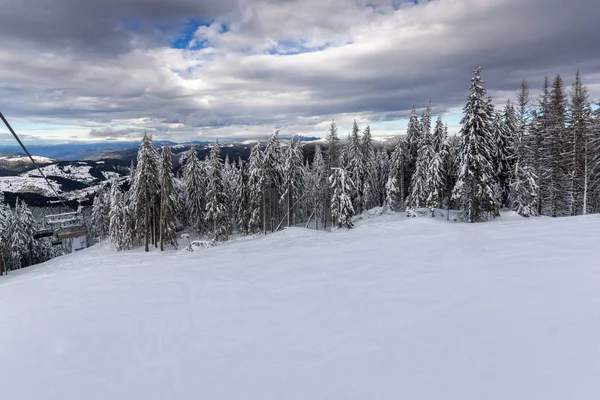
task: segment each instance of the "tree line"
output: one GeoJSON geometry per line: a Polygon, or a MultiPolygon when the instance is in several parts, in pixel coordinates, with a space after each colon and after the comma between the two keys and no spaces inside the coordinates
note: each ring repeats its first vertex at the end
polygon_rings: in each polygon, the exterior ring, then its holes
{"type": "Polygon", "coordinates": [[[158,149],[150,136],[144,135],[137,156],[124,183],[116,180],[95,195],[91,220],[92,234],[99,239],[109,238],[117,250],[131,249],[136,245],[177,248],[177,233],[187,229],[216,241],[226,241],[235,231],[244,235],[273,232],[285,226],[309,226],[317,229],[352,228],[354,216],[375,207],[384,207],[391,211],[428,210],[433,216],[440,210],[459,210],[465,222],[478,222],[499,216],[502,210],[513,210],[525,217],[542,215],[556,217],[600,212],[600,114],[593,111],[586,87],[578,72],[569,91],[558,74],[552,81],[545,78],[539,98],[533,98],[524,80],[515,98],[498,109],[485,89],[480,67],[474,70],[458,136],[450,135],[442,117],[433,118],[431,102],[419,114],[414,106],[410,115],[406,135],[397,138],[391,146],[375,146],[369,125],[362,130],[356,121],[346,141],[339,140],[337,125],[333,120],[323,145],[316,144],[311,163],[303,150],[306,145],[296,138],[284,144],[276,132],[265,142],[254,145],[247,160],[222,159],[220,145],[216,142],[204,160],[199,159],[197,148],[192,145],[178,174],[173,174],[171,150],[167,144],[158,149]]]}

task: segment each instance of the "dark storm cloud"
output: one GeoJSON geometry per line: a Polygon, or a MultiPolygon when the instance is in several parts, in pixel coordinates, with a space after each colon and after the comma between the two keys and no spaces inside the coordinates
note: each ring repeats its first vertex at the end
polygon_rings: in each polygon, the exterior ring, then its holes
{"type": "Polygon", "coordinates": [[[0,0],[0,35],[6,39],[0,42],[0,94],[6,114],[87,127],[91,137],[128,135],[145,128],[168,135],[183,135],[216,129],[224,135],[258,134],[279,127],[291,132],[320,131],[333,116],[348,122],[354,117],[378,122],[407,116],[412,106],[423,107],[430,98],[438,114],[463,105],[473,67],[482,64],[488,90],[501,103],[518,89],[521,79],[526,78],[533,90],[539,87],[545,75],[563,74],[567,85],[579,67],[594,99],[600,95],[600,54],[595,51],[600,5],[596,0],[440,0],[413,5],[410,1],[393,8],[392,1],[330,0],[287,0],[283,1],[111,0],[100,2],[57,0],[50,6],[43,0],[14,1],[0,0]],[[190,20],[216,23],[199,28],[194,38],[205,48],[171,49],[168,45],[190,20]],[[132,125],[133,131],[101,128],[132,125]],[[304,54],[277,55],[296,51],[301,46],[304,54]]]}

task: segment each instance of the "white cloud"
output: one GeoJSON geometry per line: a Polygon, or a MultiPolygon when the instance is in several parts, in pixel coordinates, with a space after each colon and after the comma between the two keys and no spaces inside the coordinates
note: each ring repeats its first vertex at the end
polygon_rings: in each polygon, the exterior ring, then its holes
{"type": "MultiPolygon", "coordinates": [[[[406,116],[413,104],[420,108],[431,98],[437,114],[445,114],[462,106],[468,87],[472,67],[482,63],[489,91],[501,103],[516,90],[522,77],[528,78],[532,89],[538,88],[544,74],[564,73],[567,84],[579,66],[594,98],[599,98],[600,58],[592,51],[590,33],[597,29],[593,11],[600,11],[597,1],[577,0],[567,3],[556,0],[437,0],[416,5],[404,1],[397,10],[392,1],[313,0],[251,1],[226,2],[214,9],[209,2],[198,6],[187,0],[176,0],[165,13],[165,21],[186,22],[187,11],[201,10],[215,22],[195,30],[190,49],[174,49],[145,30],[128,27],[122,20],[138,6],[138,0],[127,0],[120,15],[116,2],[100,6],[96,12],[106,16],[127,46],[101,47],[102,57],[82,49],[73,31],[86,38],[88,28],[78,23],[60,34],[74,43],[70,48],[51,43],[28,46],[18,45],[32,40],[31,33],[14,36],[14,42],[0,42],[0,97],[7,99],[5,112],[22,118],[51,120],[55,124],[73,125],[95,129],[112,126],[153,130],[161,138],[180,139],[197,136],[244,137],[269,134],[279,127],[287,133],[324,134],[331,119],[337,118],[343,136],[355,118],[363,124],[374,123],[383,130],[403,129],[395,121],[406,116]],[[208,47],[195,49],[198,43],[208,47]]],[[[153,0],[145,11],[147,20],[158,24],[169,3],[153,0]]],[[[104,27],[89,10],[90,25],[104,27]]],[[[0,34],[9,29],[0,16],[0,34]]]]}

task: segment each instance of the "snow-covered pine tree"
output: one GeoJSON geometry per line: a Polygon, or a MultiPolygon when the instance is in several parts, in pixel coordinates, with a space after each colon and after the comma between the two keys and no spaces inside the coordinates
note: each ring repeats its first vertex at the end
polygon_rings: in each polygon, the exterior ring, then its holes
{"type": "Polygon", "coordinates": [[[170,245],[176,250],[178,247],[176,228],[176,204],[174,192],[174,180],[172,172],[172,154],[169,145],[165,144],[162,150],[159,181],[160,189],[160,250],[164,251],[165,242],[170,245]]]}
{"type": "Polygon", "coordinates": [[[546,190],[542,193],[543,199],[543,214],[554,217],[571,215],[571,184],[570,179],[572,144],[566,129],[566,99],[562,77],[557,74],[549,94],[548,114],[546,118],[547,130],[544,140],[544,178],[546,190]]]}
{"type": "Polygon", "coordinates": [[[522,80],[521,88],[517,95],[517,108],[515,116],[515,133],[513,142],[514,162],[510,186],[510,200],[513,210],[522,216],[527,217],[538,215],[539,190],[538,182],[538,178],[535,173],[533,152],[531,146],[536,144],[529,135],[531,111],[530,108],[531,99],[526,82],[522,80]]]}
{"type": "Polygon", "coordinates": [[[390,158],[388,153],[386,149],[382,147],[377,153],[377,189],[376,187],[377,201],[376,206],[384,206],[386,201],[386,186],[390,172],[390,158]]]}
{"type": "Polygon", "coordinates": [[[386,205],[393,211],[404,211],[405,207],[405,174],[407,159],[407,154],[409,150],[407,139],[399,138],[396,143],[394,150],[391,155],[390,160],[390,165],[388,179],[386,183],[386,205]]]}
{"type": "Polygon", "coordinates": [[[354,216],[354,209],[352,204],[351,195],[354,189],[352,179],[344,168],[333,168],[329,181],[333,191],[331,202],[331,209],[333,221],[333,225],[339,228],[345,228],[349,229],[353,227],[352,217],[354,216]]]}
{"type": "Polygon", "coordinates": [[[339,158],[340,154],[339,145],[338,129],[335,120],[332,120],[328,133],[326,140],[327,142],[326,169],[329,170],[339,166],[339,158]]]}
{"type": "Polygon", "coordinates": [[[590,132],[591,136],[589,140],[590,164],[589,166],[590,170],[590,191],[588,205],[590,212],[596,213],[600,213],[600,103],[596,105],[595,115],[592,121],[592,126],[590,132]]]}
{"type": "Polygon", "coordinates": [[[426,124],[430,119],[428,106],[424,115],[422,127],[421,140],[414,172],[412,176],[411,183],[407,200],[407,207],[414,208],[426,207],[431,190],[430,173],[429,169],[431,165],[434,155],[432,144],[430,129],[430,123],[426,124]]]}
{"type": "Polygon", "coordinates": [[[442,206],[444,201],[449,201],[448,191],[449,169],[449,164],[448,159],[450,156],[446,132],[446,128],[441,120],[438,116],[432,137],[432,152],[433,156],[427,172],[428,196],[426,201],[427,207],[431,209],[433,216],[434,209],[442,206]]]}
{"type": "Polygon", "coordinates": [[[35,222],[30,210],[24,202],[17,198],[15,206],[12,212],[12,218],[10,218],[10,226],[7,237],[9,264],[13,267],[10,269],[16,269],[25,267],[31,265],[34,241],[33,236],[35,229],[35,222]]]}
{"type": "Polygon", "coordinates": [[[572,145],[572,168],[571,172],[572,178],[572,192],[573,200],[572,215],[585,215],[588,211],[588,207],[590,191],[590,181],[591,173],[590,164],[592,161],[591,147],[589,142],[592,136],[592,112],[586,87],[582,82],[579,71],[577,71],[575,80],[572,87],[568,119],[568,131],[570,132],[572,145]]]}
{"type": "Polygon", "coordinates": [[[6,272],[5,263],[5,259],[4,255],[7,251],[8,235],[8,229],[10,226],[10,216],[11,210],[5,203],[3,192],[0,189],[0,277],[6,272]]]}
{"type": "Polygon", "coordinates": [[[508,140],[507,161],[509,168],[509,181],[512,180],[514,168],[516,161],[516,143],[515,145],[516,134],[518,129],[517,124],[518,124],[515,107],[510,99],[508,99],[506,104],[502,111],[502,116],[505,128],[508,136],[508,140]]]}
{"type": "Polygon", "coordinates": [[[378,168],[376,155],[372,141],[372,135],[370,130],[370,126],[367,126],[363,133],[361,144],[362,159],[363,171],[359,181],[362,183],[362,191],[363,191],[361,208],[363,211],[379,205],[378,172],[378,168]]]}
{"type": "Polygon", "coordinates": [[[250,184],[249,163],[241,160],[239,162],[239,173],[237,179],[235,198],[235,210],[236,220],[239,230],[242,235],[248,235],[251,231],[251,226],[250,224],[253,212],[251,204],[251,191],[250,184]]]}
{"type": "Polygon", "coordinates": [[[209,232],[215,241],[222,241],[227,240],[229,233],[229,225],[228,200],[226,196],[222,173],[222,161],[220,155],[220,146],[217,140],[212,148],[210,153],[208,175],[208,181],[206,199],[206,212],[205,216],[209,232]]]}
{"type": "Polygon", "coordinates": [[[283,183],[283,154],[279,138],[279,130],[270,137],[264,150],[264,159],[263,164],[265,196],[264,201],[265,204],[263,218],[263,230],[266,235],[268,229],[274,231],[282,219],[282,214],[279,200],[281,196],[283,183]]]}
{"type": "Polygon", "coordinates": [[[234,162],[230,162],[228,155],[226,155],[223,165],[223,180],[225,191],[225,196],[229,199],[227,212],[229,221],[228,233],[231,234],[237,222],[236,219],[236,210],[235,206],[236,202],[239,180],[239,171],[234,162]]]}
{"type": "Polygon", "coordinates": [[[137,223],[137,231],[138,237],[143,237],[145,242],[145,251],[149,251],[149,246],[151,242],[156,245],[156,234],[155,230],[159,203],[159,154],[150,137],[145,133],[137,155],[137,163],[136,174],[134,182],[133,202],[135,206],[135,219],[137,223]]]}
{"type": "Polygon", "coordinates": [[[187,154],[186,162],[183,168],[183,180],[185,184],[185,190],[187,198],[187,221],[189,225],[199,233],[204,232],[205,208],[205,186],[206,178],[204,174],[203,166],[198,158],[195,145],[192,145],[187,154]]]}
{"type": "Polygon", "coordinates": [[[532,161],[533,171],[537,178],[538,188],[537,211],[537,215],[544,215],[545,211],[543,207],[544,199],[548,197],[548,177],[549,171],[547,168],[548,157],[546,157],[546,150],[548,139],[550,108],[550,86],[549,79],[545,77],[541,93],[538,99],[538,105],[536,109],[532,110],[532,122],[530,128],[529,140],[532,156],[532,161]]]}
{"type": "Polygon", "coordinates": [[[358,215],[363,211],[363,197],[365,169],[359,129],[357,122],[354,119],[352,132],[349,136],[346,145],[345,152],[346,163],[345,170],[353,183],[353,189],[354,191],[351,197],[354,209],[358,215]]]}
{"type": "Polygon", "coordinates": [[[518,129],[515,140],[515,149],[517,156],[510,188],[510,199],[512,203],[512,208],[520,215],[524,217],[537,216],[537,201],[539,188],[537,184],[537,177],[534,172],[533,168],[529,162],[531,150],[528,147],[528,143],[524,137],[523,131],[518,129]]]}
{"type": "Polygon", "coordinates": [[[286,203],[286,215],[288,227],[296,225],[296,212],[298,208],[296,202],[301,198],[304,178],[303,169],[303,156],[301,143],[297,136],[293,136],[286,153],[283,169],[283,193],[280,199],[286,203]]]}
{"type": "Polygon", "coordinates": [[[492,159],[492,118],[493,108],[490,102],[486,97],[486,91],[483,85],[484,81],[481,76],[481,67],[477,67],[471,80],[470,93],[466,104],[463,110],[464,115],[461,121],[461,148],[459,157],[460,169],[457,181],[453,191],[453,198],[458,200],[468,222],[475,222],[485,220],[491,215],[496,215],[498,211],[498,206],[493,192],[494,174],[492,159]]]}
{"type": "Polygon", "coordinates": [[[109,233],[109,214],[111,205],[110,204],[110,197],[103,186],[95,193],[93,200],[91,221],[92,223],[92,235],[101,240],[106,238],[109,233]]]}
{"type": "Polygon", "coordinates": [[[249,233],[255,233],[260,232],[262,228],[266,225],[266,218],[265,203],[266,195],[265,190],[266,182],[264,162],[264,154],[261,148],[260,141],[252,149],[249,158],[248,184],[249,198],[248,202],[250,215],[249,224],[249,233]]]}
{"type": "Polygon", "coordinates": [[[306,200],[305,204],[306,208],[307,222],[307,228],[314,219],[316,229],[319,230],[319,222],[322,218],[324,214],[323,205],[325,204],[324,197],[327,192],[326,173],[326,164],[320,146],[317,144],[315,148],[312,166],[308,164],[308,159],[304,168],[304,176],[303,195],[306,200]]]}
{"type": "Polygon", "coordinates": [[[512,140],[510,136],[508,128],[501,113],[494,113],[493,128],[492,127],[494,141],[493,142],[492,160],[495,173],[495,179],[496,185],[495,192],[498,201],[501,207],[508,207],[509,203],[511,168],[510,164],[512,140]]]}
{"type": "Polygon", "coordinates": [[[413,106],[410,115],[407,130],[406,138],[408,147],[406,154],[405,179],[404,186],[408,189],[411,185],[412,177],[414,174],[416,168],[416,164],[419,153],[420,143],[421,145],[422,130],[417,112],[415,106],[413,106]]]}
{"type": "MultiPolygon", "coordinates": [[[[327,171],[323,177],[324,181],[327,180],[332,168],[338,167],[341,165],[339,144],[338,129],[335,120],[332,120],[328,134],[326,139],[327,141],[326,170],[327,171]]],[[[331,211],[330,203],[332,192],[328,184],[324,184],[325,190],[323,194],[324,198],[323,203],[323,211],[322,222],[325,230],[327,228],[327,224],[330,219],[330,209],[331,211]]]]}
{"type": "Polygon", "coordinates": [[[117,180],[113,179],[111,183],[110,196],[110,209],[108,217],[109,221],[109,239],[116,251],[124,250],[125,248],[124,244],[125,240],[126,222],[124,218],[124,210],[125,210],[123,198],[123,194],[121,191],[117,180]]]}

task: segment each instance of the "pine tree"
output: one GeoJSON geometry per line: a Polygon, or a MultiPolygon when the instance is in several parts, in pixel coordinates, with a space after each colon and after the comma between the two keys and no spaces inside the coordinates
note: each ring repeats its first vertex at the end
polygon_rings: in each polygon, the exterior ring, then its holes
{"type": "Polygon", "coordinates": [[[116,251],[125,250],[125,236],[126,222],[124,216],[124,210],[125,210],[122,191],[119,188],[118,182],[115,178],[111,183],[111,189],[109,193],[110,199],[110,210],[108,215],[109,223],[109,238],[116,251]]]}
{"type": "Polygon", "coordinates": [[[354,210],[351,199],[351,194],[354,189],[352,180],[344,168],[334,168],[332,175],[328,178],[333,191],[331,202],[331,209],[333,220],[333,224],[339,228],[345,228],[349,229],[353,227],[352,217],[354,216],[354,210]]]}
{"type": "Polygon", "coordinates": [[[235,201],[236,219],[240,231],[243,235],[247,235],[252,231],[251,227],[251,223],[253,212],[251,204],[251,196],[250,177],[248,163],[240,160],[239,165],[239,172],[237,181],[235,201]]]}
{"type": "Polygon", "coordinates": [[[202,164],[197,156],[195,145],[192,145],[187,155],[186,163],[183,168],[183,180],[185,184],[185,190],[187,197],[187,204],[188,222],[196,231],[200,233],[204,231],[205,209],[205,193],[206,179],[202,164]]]}
{"type": "Polygon", "coordinates": [[[145,251],[149,251],[150,242],[157,246],[156,235],[156,227],[157,213],[159,205],[159,157],[158,152],[152,141],[152,139],[145,134],[143,138],[138,152],[136,174],[134,181],[133,193],[135,208],[135,216],[138,226],[138,235],[144,238],[145,242],[145,251]]]}
{"type": "Polygon", "coordinates": [[[165,144],[162,151],[159,182],[160,188],[160,250],[164,252],[164,246],[165,242],[171,245],[174,249],[178,248],[176,229],[176,205],[174,193],[174,189],[172,169],[172,154],[169,145],[165,144]]]}
{"type": "Polygon", "coordinates": [[[258,233],[266,224],[265,198],[266,180],[264,162],[264,155],[259,141],[252,149],[249,158],[249,175],[248,180],[249,200],[248,202],[250,211],[249,228],[249,233],[258,233]]]}
{"type": "Polygon", "coordinates": [[[362,148],[358,125],[355,119],[353,124],[353,128],[346,145],[345,152],[346,166],[345,170],[353,183],[353,189],[354,191],[351,197],[353,205],[355,211],[359,214],[363,211],[363,203],[364,183],[363,178],[365,175],[365,168],[362,148]]]}
{"type": "Polygon", "coordinates": [[[534,172],[532,166],[527,162],[529,150],[526,140],[524,139],[522,131],[518,131],[516,139],[516,145],[517,161],[514,167],[514,177],[511,183],[510,191],[511,195],[512,207],[518,214],[524,217],[528,217],[537,215],[537,200],[539,188],[537,184],[537,177],[534,172]]]}
{"type": "MultiPolygon", "coordinates": [[[[340,154],[338,132],[337,126],[334,119],[332,120],[327,138],[326,174],[323,178],[325,181],[333,169],[341,165],[340,158],[340,154]]],[[[331,208],[330,203],[332,193],[329,185],[325,185],[325,190],[323,194],[324,197],[323,202],[323,216],[322,221],[325,230],[330,217],[330,212],[331,208]]]]}
{"type": "Polygon", "coordinates": [[[572,148],[572,168],[571,172],[572,178],[572,188],[573,204],[572,215],[579,215],[586,214],[588,210],[588,203],[590,191],[590,174],[591,176],[590,164],[592,157],[590,150],[590,143],[592,123],[592,114],[588,96],[587,89],[582,83],[579,71],[577,71],[576,78],[571,91],[571,101],[568,119],[568,130],[571,134],[572,148]]]}
{"type": "Polygon", "coordinates": [[[423,118],[421,140],[414,172],[411,179],[411,183],[407,200],[408,207],[413,208],[418,208],[427,206],[427,200],[430,196],[431,188],[431,184],[429,180],[430,174],[430,167],[434,157],[434,152],[433,152],[430,128],[430,109],[428,105],[423,118]]]}
{"type": "Polygon", "coordinates": [[[511,174],[511,153],[512,139],[508,128],[501,113],[494,113],[494,120],[492,129],[494,138],[493,145],[492,157],[495,174],[496,188],[495,192],[500,205],[504,207],[508,206],[509,201],[511,174]]]}
{"type": "Polygon", "coordinates": [[[279,200],[281,198],[283,183],[283,155],[279,138],[279,133],[277,130],[269,139],[265,148],[263,166],[265,190],[264,194],[263,221],[263,230],[266,235],[268,228],[268,224],[270,224],[270,230],[274,231],[278,225],[282,218],[279,200]]]}
{"type": "Polygon", "coordinates": [[[92,234],[101,240],[107,237],[109,233],[109,220],[108,216],[110,211],[110,196],[102,187],[95,193],[92,208],[92,234]]]}
{"type": "Polygon", "coordinates": [[[538,177],[535,172],[535,162],[531,146],[536,144],[531,140],[529,140],[527,135],[530,128],[530,120],[531,114],[530,105],[531,99],[527,85],[525,81],[522,81],[521,89],[517,94],[517,110],[515,122],[515,134],[513,144],[515,162],[512,168],[513,172],[510,187],[510,199],[513,210],[523,217],[538,216],[539,192],[538,177]]]}
{"type": "Polygon", "coordinates": [[[384,148],[377,153],[377,170],[376,193],[377,199],[376,206],[384,206],[386,201],[386,186],[390,172],[390,158],[386,149],[384,148]]]}
{"type": "Polygon", "coordinates": [[[407,154],[409,150],[408,142],[404,138],[399,138],[392,153],[390,160],[390,165],[388,179],[386,183],[386,205],[393,211],[404,211],[405,207],[405,174],[407,159],[407,154]]]}
{"type": "Polygon", "coordinates": [[[363,133],[361,144],[362,167],[363,165],[362,175],[359,179],[362,185],[362,192],[363,190],[361,209],[366,210],[378,205],[379,201],[378,182],[378,169],[376,156],[372,141],[372,136],[369,125],[367,126],[363,133]]]}
{"type": "Polygon", "coordinates": [[[5,204],[5,200],[2,191],[0,191],[0,277],[7,271],[5,264],[6,263],[4,254],[8,251],[8,230],[10,226],[10,208],[5,204]]]}
{"type": "Polygon", "coordinates": [[[416,162],[419,154],[419,150],[421,143],[422,131],[415,107],[413,106],[409,119],[407,131],[407,143],[408,147],[407,162],[407,170],[409,180],[412,175],[416,166],[416,162]]]}
{"type": "Polygon", "coordinates": [[[490,102],[486,97],[486,91],[483,85],[484,81],[481,76],[481,67],[474,69],[474,75],[471,81],[470,94],[467,102],[463,110],[464,115],[461,121],[461,132],[460,171],[452,196],[458,200],[468,222],[484,221],[490,214],[497,214],[498,206],[495,199],[493,190],[494,180],[494,173],[492,159],[492,116],[493,108],[490,102]]]}
{"type": "Polygon", "coordinates": [[[208,182],[206,200],[206,220],[208,228],[212,236],[215,241],[222,241],[227,240],[229,229],[228,200],[225,193],[225,188],[222,175],[222,162],[220,156],[220,147],[218,141],[216,141],[210,152],[208,182]]]}
{"type": "Polygon", "coordinates": [[[438,117],[432,137],[432,159],[429,167],[427,171],[428,196],[426,200],[427,207],[431,209],[433,214],[435,208],[439,207],[443,204],[444,200],[449,201],[448,190],[447,192],[449,177],[449,165],[448,158],[450,157],[446,129],[440,117],[438,117]]]}
{"type": "Polygon", "coordinates": [[[229,161],[229,157],[226,155],[223,165],[223,171],[222,171],[225,195],[229,201],[227,205],[227,210],[229,222],[228,229],[228,233],[231,234],[236,224],[236,217],[235,200],[237,195],[239,180],[239,171],[235,164],[235,163],[229,161]]]}
{"type": "Polygon", "coordinates": [[[543,214],[554,217],[570,215],[571,211],[571,197],[569,173],[571,169],[571,162],[572,146],[569,142],[566,129],[566,100],[562,78],[558,74],[549,93],[549,98],[546,136],[544,140],[544,172],[543,176],[546,190],[543,194],[543,214]]]}
{"type": "Polygon", "coordinates": [[[286,200],[287,210],[286,214],[288,227],[296,225],[296,212],[297,208],[296,203],[298,199],[302,196],[302,190],[304,177],[303,170],[303,155],[300,141],[294,136],[291,141],[286,154],[283,170],[283,185],[284,191],[281,197],[282,200],[286,200]]]}
{"type": "Polygon", "coordinates": [[[323,207],[330,202],[325,202],[325,197],[329,191],[326,179],[328,179],[325,160],[322,154],[321,147],[317,144],[315,149],[312,166],[306,165],[304,169],[305,173],[304,191],[304,195],[307,199],[308,222],[312,221],[313,217],[315,221],[315,228],[319,230],[319,220],[322,220],[326,213],[323,207]]]}

